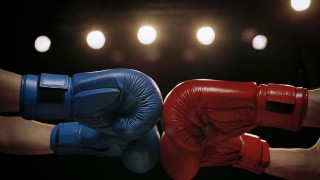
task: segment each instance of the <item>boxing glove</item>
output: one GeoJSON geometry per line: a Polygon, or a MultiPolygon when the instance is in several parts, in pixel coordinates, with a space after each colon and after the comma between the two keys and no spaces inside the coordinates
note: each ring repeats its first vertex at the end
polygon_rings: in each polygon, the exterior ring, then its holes
{"type": "Polygon", "coordinates": [[[244,169],[257,174],[261,174],[269,164],[270,160],[269,146],[267,142],[252,134],[245,133],[239,136],[231,138],[221,142],[211,145],[203,146],[200,152],[189,151],[179,147],[175,144],[164,134],[161,139],[160,152],[161,162],[166,172],[174,179],[189,180],[194,178],[201,167],[220,166],[228,166],[230,165],[235,167],[244,169]]]}
{"type": "Polygon", "coordinates": [[[146,135],[138,139],[130,141],[119,137],[112,133],[102,133],[77,122],[58,123],[52,130],[50,140],[50,146],[53,152],[58,155],[78,154],[79,155],[90,155],[102,157],[121,157],[124,165],[127,168],[131,171],[137,173],[145,173],[152,169],[156,164],[158,162],[160,150],[160,138],[158,130],[156,126],[146,135]]]}
{"type": "Polygon", "coordinates": [[[164,131],[161,137],[160,148],[160,160],[162,165],[164,169],[168,174],[170,176],[174,179],[177,180],[189,180],[193,178],[197,173],[200,167],[200,154],[198,153],[185,150],[179,147],[175,144],[166,136],[166,135],[164,131]]]}
{"type": "Polygon", "coordinates": [[[162,104],[162,97],[159,89],[153,79],[139,71],[128,69],[111,69],[107,70],[80,73],[74,74],[71,78],[67,75],[49,74],[44,73],[38,76],[34,75],[24,75],[21,80],[20,101],[20,106],[21,116],[26,119],[45,120],[54,120],[56,119],[70,121],[76,121],[94,129],[99,131],[108,133],[110,129],[122,138],[131,140],[139,138],[147,134],[157,123],[161,114],[162,104]]]}
{"type": "Polygon", "coordinates": [[[180,83],[169,92],[164,101],[162,116],[162,124],[164,130],[171,140],[179,146],[192,151],[199,151],[203,145],[216,143],[230,137],[234,137],[249,131],[258,126],[268,126],[291,131],[298,131],[300,128],[306,113],[308,101],[308,93],[307,89],[300,87],[294,87],[290,85],[278,84],[262,84],[258,86],[253,82],[237,82],[203,79],[197,79],[195,80],[190,80],[180,83]]]}

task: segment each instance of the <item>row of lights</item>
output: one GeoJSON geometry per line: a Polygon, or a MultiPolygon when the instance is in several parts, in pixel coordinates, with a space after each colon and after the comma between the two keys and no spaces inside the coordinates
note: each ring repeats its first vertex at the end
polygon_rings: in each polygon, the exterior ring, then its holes
{"type": "MultiPolygon", "coordinates": [[[[137,33],[137,38],[140,43],[144,45],[150,45],[155,42],[155,41],[157,37],[157,32],[154,27],[148,25],[140,27],[137,33]]],[[[197,39],[200,44],[207,46],[213,43],[213,42],[215,38],[215,32],[212,27],[206,26],[207,27],[203,27],[199,28],[196,34],[197,39]]],[[[89,47],[93,49],[100,49],[104,46],[105,42],[105,38],[104,34],[100,31],[91,31],[87,36],[86,41],[89,47]]],[[[34,45],[35,49],[39,52],[45,52],[49,50],[51,45],[51,41],[48,36],[43,35],[36,38],[34,45]]],[[[257,35],[252,39],[252,44],[253,48],[257,50],[261,50],[265,48],[267,44],[267,40],[266,36],[262,35],[257,35]]]]}
{"type": "MultiPolygon", "coordinates": [[[[157,37],[157,33],[154,27],[150,26],[141,26],[137,33],[137,37],[140,43],[146,45],[153,44],[157,37]]],[[[212,44],[215,38],[215,33],[212,27],[202,27],[197,30],[196,36],[199,42],[204,45],[208,45],[212,44]]],[[[90,48],[95,49],[100,49],[104,46],[105,42],[105,38],[104,34],[100,31],[91,31],[87,36],[87,43],[90,48]]],[[[51,45],[51,40],[47,36],[43,35],[38,37],[35,41],[34,45],[36,50],[40,52],[45,52],[49,50],[51,45]]],[[[257,50],[261,50],[265,48],[267,44],[267,37],[263,35],[256,35],[252,40],[252,47],[257,50]]],[[[296,11],[303,11],[309,8],[312,0],[291,0],[291,7],[296,11]]]]}

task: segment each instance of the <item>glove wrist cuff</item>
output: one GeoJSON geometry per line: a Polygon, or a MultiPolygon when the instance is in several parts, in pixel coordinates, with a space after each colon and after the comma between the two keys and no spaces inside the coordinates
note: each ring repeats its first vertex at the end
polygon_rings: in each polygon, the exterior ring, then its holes
{"type": "Polygon", "coordinates": [[[71,99],[70,76],[65,75],[46,74],[44,73],[39,76],[31,75],[26,75],[22,76],[21,84],[20,97],[20,108],[22,116],[27,119],[66,119],[67,114],[70,114],[71,108],[71,99]]]}
{"type": "Polygon", "coordinates": [[[261,137],[246,133],[240,137],[243,139],[243,144],[240,153],[242,157],[239,163],[233,165],[236,167],[239,167],[245,169],[254,173],[259,174],[263,173],[265,169],[269,164],[270,160],[269,146],[267,142],[263,140],[259,138],[261,137]]]}
{"type": "Polygon", "coordinates": [[[264,126],[268,126],[287,130],[292,131],[299,131],[306,114],[308,102],[308,92],[306,88],[299,87],[295,87],[290,85],[280,84],[269,84],[267,85],[263,84],[259,86],[259,90],[257,96],[258,101],[257,104],[257,111],[256,120],[259,125],[264,126]]]}
{"type": "Polygon", "coordinates": [[[80,124],[75,122],[73,123],[64,123],[56,125],[52,130],[50,138],[50,147],[53,151],[54,153],[59,154],[73,154],[79,152],[80,152],[80,148],[79,143],[81,141],[81,137],[79,136],[78,135],[81,130],[80,125],[80,124]]]}

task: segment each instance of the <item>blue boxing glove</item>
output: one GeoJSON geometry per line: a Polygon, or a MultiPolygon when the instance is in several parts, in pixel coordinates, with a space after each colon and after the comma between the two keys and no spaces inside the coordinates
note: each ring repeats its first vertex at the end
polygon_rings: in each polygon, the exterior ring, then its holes
{"type": "Polygon", "coordinates": [[[159,89],[156,83],[150,77],[143,73],[135,70],[127,69],[111,69],[100,71],[79,73],[75,74],[71,77],[67,75],[49,74],[43,73],[39,76],[33,75],[25,75],[22,77],[20,94],[20,106],[21,116],[26,119],[45,120],[55,120],[55,119],[79,122],[98,131],[108,133],[112,131],[122,138],[131,140],[139,138],[145,135],[157,124],[162,108],[163,100],[159,89]]]}
{"type": "Polygon", "coordinates": [[[103,157],[122,157],[123,165],[131,171],[137,173],[146,173],[154,167],[158,161],[160,148],[160,137],[159,132],[156,126],[147,134],[141,138],[131,141],[122,139],[111,132],[110,133],[102,133],[91,128],[85,126],[77,122],[70,122],[66,123],[60,123],[54,127],[51,133],[50,146],[54,153],[60,155],[76,154],[100,156],[103,157]]]}

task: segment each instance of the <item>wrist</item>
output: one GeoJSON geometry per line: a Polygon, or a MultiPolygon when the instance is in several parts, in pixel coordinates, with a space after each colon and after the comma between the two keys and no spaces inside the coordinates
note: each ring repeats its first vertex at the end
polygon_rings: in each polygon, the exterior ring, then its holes
{"type": "Polygon", "coordinates": [[[305,126],[320,127],[320,89],[316,89],[314,90],[309,90],[308,93],[308,107],[306,117],[303,125],[305,126]]]}
{"type": "Polygon", "coordinates": [[[19,96],[20,89],[21,75],[11,72],[5,71],[1,69],[0,70],[0,83],[2,84],[0,87],[1,94],[0,95],[0,112],[19,112],[19,102],[20,94],[19,96]],[[6,84],[5,85],[5,86],[2,85],[6,84]]]}

